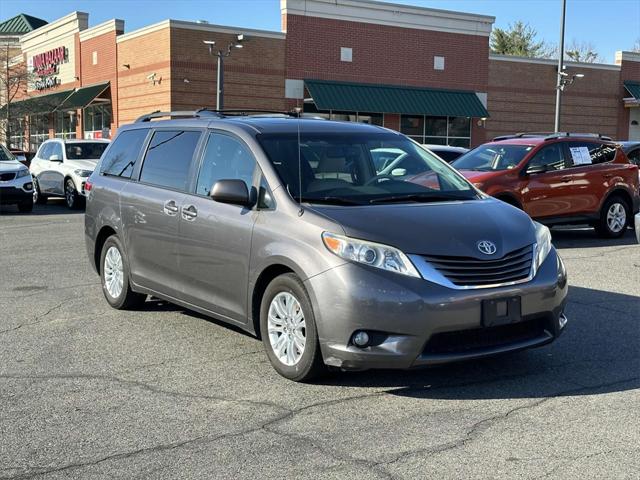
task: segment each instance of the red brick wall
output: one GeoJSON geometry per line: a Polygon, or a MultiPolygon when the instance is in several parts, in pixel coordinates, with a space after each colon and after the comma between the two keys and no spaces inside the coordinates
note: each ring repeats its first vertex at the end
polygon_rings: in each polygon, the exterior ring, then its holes
{"type": "MultiPolygon", "coordinates": [[[[556,69],[555,65],[496,60],[489,60],[489,69],[488,109],[491,117],[486,122],[487,139],[499,135],[526,131],[554,131],[556,69]]],[[[618,110],[621,106],[619,71],[590,68],[577,68],[568,66],[568,73],[583,73],[585,77],[568,86],[562,96],[562,103],[560,131],[595,132],[615,137],[618,135],[618,110]]]]}
{"type": "Polygon", "coordinates": [[[483,36],[449,33],[303,16],[289,14],[283,21],[287,28],[287,46],[286,50],[287,78],[298,79],[308,78],[388,84],[422,86],[438,88],[463,89],[483,92],[487,91],[489,40],[483,36]],[[340,62],[340,47],[353,48],[353,62],[340,62]],[[433,68],[434,56],[445,56],[445,69],[441,71],[433,68]]]}
{"type": "MultiPolygon", "coordinates": [[[[228,109],[245,108],[279,110],[285,109],[284,90],[284,63],[285,43],[284,39],[251,36],[241,49],[232,49],[231,55],[224,60],[224,107],[228,109]]],[[[205,107],[216,108],[216,96],[217,57],[210,55],[203,40],[215,40],[218,48],[226,49],[227,45],[235,40],[235,35],[216,32],[178,28],[171,28],[171,105],[174,110],[189,110],[205,107]]]]}
{"type": "Polygon", "coordinates": [[[112,122],[112,135],[115,135],[115,129],[118,124],[118,87],[117,64],[117,54],[116,41],[117,33],[115,30],[83,41],[80,46],[80,55],[81,81],[83,86],[106,82],[110,82],[110,91],[113,115],[112,122]],[[93,66],[93,53],[97,52],[97,64],[93,66]]]}

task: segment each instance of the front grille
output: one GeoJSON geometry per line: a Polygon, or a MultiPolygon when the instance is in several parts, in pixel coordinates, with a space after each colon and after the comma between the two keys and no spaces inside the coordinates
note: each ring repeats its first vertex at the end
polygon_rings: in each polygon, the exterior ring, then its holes
{"type": "Polygon", "coordinates": [[[8,173],[0,173],[0,181],[10,181],[14,179],[16,175],[16,173],[15,172],[12,172],[8,173]]]}
{"type": "Polygon", "coordinates": [[[533,244],[528,246],[515,250],[498,259],[490,259],[484,260],[468,257],[442,256],[423,256],[433,267],[455,285],[475,287],[507,283],[525,279],[529,277],[532,268],[533,252],[533,244]]]}
{"type": "Polygon", "coordinates": [[[512,324],[490,327],[434,334],[424,348],[424,354],[461,354],[514,344],[543,336],[548,323],[544,317],[512,324]]]}

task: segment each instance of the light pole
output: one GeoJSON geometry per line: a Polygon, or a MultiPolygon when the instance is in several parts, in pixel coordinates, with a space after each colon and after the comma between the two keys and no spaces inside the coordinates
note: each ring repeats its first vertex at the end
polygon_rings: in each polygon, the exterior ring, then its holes
{"type": "Polygon", "coordinates": [[[554,131],[558,133],[560,126],[561,102],[561,96],[563,88],[562,82],[563,78],[564,62],[564,37],[566,5],[566,0],[562,0],[561,25],[560,30],[559,53],[557,74],[556,97],[554,131]]]}
{"type": "Polygon", "coordinates": [[[236,37],[236,42],[230,42],[225,50],[219,50],[215,51],[214,48],[216,42],[212,40],[206,40],[202,42],[209,46],[209,54],[217,56],[217,76],[216,99],[216,110],[224,110],[224,101],[223,97],[224,91],[224,59],[229,56],[230,56],[233,48],[243,48],[242,41],[245,39],[243,34],[238,34],[236,37]]]}

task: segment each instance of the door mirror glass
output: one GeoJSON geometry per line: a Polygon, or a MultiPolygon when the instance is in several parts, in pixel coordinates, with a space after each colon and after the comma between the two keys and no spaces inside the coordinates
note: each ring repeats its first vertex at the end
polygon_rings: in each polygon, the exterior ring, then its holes
{"type": "Polygon", "coordinates": [[[49,157],[49,161],[54,162],[62,162],[62,158],[58,154],[54,154],[49,157]]]}
{"type": "Polygon", "coordinates": [[[407,172],[407,170],[403,168],[396,168],[391,171],[391,176],[405,176],[407,172]]]}
{"type": "Polygon", "coordinates": [[[221,203],[225,203],[239,205],[246,207],[250,207],[252,203],[247,185],[243,180],[235,179],[223,179],[217,181],[211,188],[211,193],[210,195],[213,200],[221,203]]]}

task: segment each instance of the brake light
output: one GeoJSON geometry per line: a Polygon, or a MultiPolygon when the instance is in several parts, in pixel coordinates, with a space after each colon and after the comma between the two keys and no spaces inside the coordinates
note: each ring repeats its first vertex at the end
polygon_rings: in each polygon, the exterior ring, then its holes
{"type": "Polygon", "coordinates": [[[92,183],[88,180],[86,180],[84,184],[84,188],[85,192],[90,192],[92,188],[92,183]]]}

